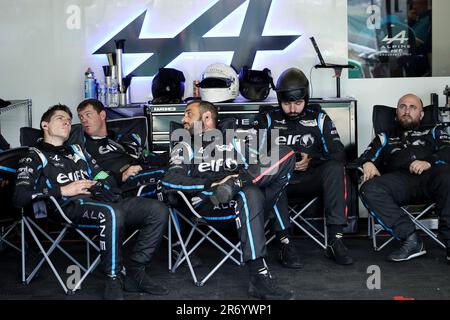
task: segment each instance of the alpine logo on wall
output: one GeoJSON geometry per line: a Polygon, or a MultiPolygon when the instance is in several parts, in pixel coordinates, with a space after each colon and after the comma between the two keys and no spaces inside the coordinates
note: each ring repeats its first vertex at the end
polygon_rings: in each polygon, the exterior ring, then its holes
{"type": "MultiPolygon", "coordinates": [[[[188,25],[181,27],[178,33],[173,37],[150,38],[146,37],[140,38],[146,17],[151,19],[152,15],[164,13],[146,10],[116,34],[109,39],[97,50],[92,54],[105,54],[114,52],[116,47],[115,40],[124,39],[124,53],[137,54],[152,53],[150,57],[128,73],[136,77],[150,77],[155,75],[159,69],[166,66],[183,53],[202,52],[233,52],[231,64],[237,71],[243,66],[252,66],[258,51],[268,50],[281,52],[301,36],[299,35],[263,35],[266,22],[273,0],[219,0],[188,25]],[[239,36],[222,36],[218,37],[205,35],[243,5],[247,5],[239,36]]],[[[167,21],[167,25],[175,22],[167,21]]]]}
{"type": "Polygon", "coordinates": [[[357,67],[348,73],[350,78],[414,77],[432,76],[431,60],[432,48],[432,29],[431,16],[432,0],[348,0],[348,23],[349,61],[357,67]]]}

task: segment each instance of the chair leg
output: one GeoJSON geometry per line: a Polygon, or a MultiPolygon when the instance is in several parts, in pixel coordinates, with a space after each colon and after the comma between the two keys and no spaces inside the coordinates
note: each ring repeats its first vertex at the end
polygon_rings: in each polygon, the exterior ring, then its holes
{"type": "Polygon", "coordinates": [[[311,200],[297,212],[296,209],[299,205],[289,206],[289,210],[290,216],[290,221],[295,225],[307,235],[321,247],[325,250],[328,244],[328,239],[326,225],[326,218],[327,217],[323,216],[323,233],[302,216],[302,215],[312,204],[318,200],[318,197],[311,200]],[[301,225],[298,219],[312,229],[312,233],[307,229],[301,225]]]}
{"type": "Polygon", "coordinates": [[[0,246],[4,244],[9,246],[20,252],[22,250],[15,245],[6,239],[6,238],[16,227],[20,222],[21,221],[15,221],[14,223],[6,228],[6,232],[4,227],[2,227],[0,237],[0,246]]]}
{"type": "Polygon", "coordinates": [[[392,235],[388,240],[384,241],[381,245],[379,245],[377,237],[380,232],[383,231],[383,228],[379,227],[377,231],[376,226],[375,219],[373,216],[369,215],[368,219],[370,219],[370,232],[372,236],[372,243],[374,251],[380,251],[391,242],[395,239],[392,235]]]}
{"type": "Polygon", "coordinates": [[[26,264],[25,257],[25,253],[26,255],[25,248],[25,226],[24,219],[26,219],[22,216],[20,223],[21,223],[21,256],[22,276],[22,283],[25,284],[26,282],[26,277],[25,272],[26,274],[25,265],[26,264]]]}
{"type": "Polygon", "coordinates": [[[195,283],[197,284],[198,282],[196,275],[193,268],[188,254],[183,240],[180,233],[179,226],[176,224],[173,210],[174,209],[170,208],[170,217],[174,223],[174,228],[178,237],[182,250],[186,258],[191,275],[195,283]]]}
{"type": "MultiPolygon", "coordinates": [[[[62,248],[59,243],[60,242],[56,243],[56,247],[70,260],[85,272],[86,268],[71,255],[63,248],[62,248]]],[[[31,224],[48,240],[53,243],[55,243],[55,240],[54,240],[33,221],[33,220],[26,218],[26,221],[31,224]]],[[[61,233],[64,231],[64,233],[65,233],[68,227],[66,225],[61,233]]]]}
{"type": "Polygon", "coordinates": [[[440,241],[436,235],[436,234],[426,227],[423,223],[418,220],[420,217],[428,211],[428,207],[425,212],[423,212],[417,216],[416,217],[414,216],[408,211],[406,209],[402,208],[406,213],[411,218],[413,223],[418,227],[443,248],[446,249],[446,248],[445,244],[440,241]]]}
{"type": "MultiPolygon", "coordinates": [[[[53,264],[49,258],[48,254],[42,246],[40,242],[27,220],[27,218],[24,218],[25,225],[32,236],[35,242],[39,248],[44,257],[45,260],[48,264],[52,270],[52,271],[66,294],[68,293],[68,290],[57,271],[53,264]]],[[[36,272],[38,272],[36,268],[32,273],[33,277],[36,272]]],[[[57,246],[56,245],[55,243],[52,245],[53,249],[57,246]]],[[[39,269],[42,264],[40,262],[39,269]]],[[[28,280],[31,281],[32,277],[28,280]]],[[[62,238],[58,240],[60,241],[63,238],[61,237],[62,238]]],[[[49,251],[49,253],[54,250],[49,251]]],[[[29,283],[28,281],[27,279],[27,283],[29,283]]]]}
{"type": "Polygon", "coordinates": [[[186,259],[195,285],[198,286],[203,286],[210,277],[229,259],[233,260],[237,265],[242,265],[242,251],[240,248],[240,242],[234,244],[225,237],[213,227],[207,224],[208,230],[206,233],[199,229],[197,224],[192,222],[181,214],[179,215],[186,223],[192,227],[192,228],[186,240],[182,239],[179,227],[175,219],[175,213],[171,209],[171,216],[183,253],[178,258],[171,270],[173,273],[179,265],[186,259]],[[190,261],[189,255],[190,256],[205,239],[212,244],[224,254],[224,256],[218,264],[205,276],[199,281],[190,261]],[[229,252],[223,248],[209,236],[213,233],[219,237],[232,248],[229,252]],[[197,242],[188,251],[187,247],[189,244],[195,231],[201,234],[202,238],[197,242]],[[236,251],[240,256],[239,262],[233,255],[236,251]]]}

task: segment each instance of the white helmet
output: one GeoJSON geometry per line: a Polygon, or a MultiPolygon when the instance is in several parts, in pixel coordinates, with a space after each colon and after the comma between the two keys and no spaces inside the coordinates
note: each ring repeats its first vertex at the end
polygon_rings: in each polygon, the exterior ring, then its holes
{"type": "Polygon", "coordinates": [[[202,76],[202,81],[198,84],[199,88],[199,92],[202,99],[214,103],[227,101],[235,99],[239,94],[239,80],[236,71],[231,67],[225,64],[219,63],[208,65],[202,76]]]}

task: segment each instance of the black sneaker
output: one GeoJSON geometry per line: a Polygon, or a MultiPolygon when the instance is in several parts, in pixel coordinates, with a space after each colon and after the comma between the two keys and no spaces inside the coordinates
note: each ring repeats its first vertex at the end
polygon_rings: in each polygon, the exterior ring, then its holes
{"type": "Polygon", "coordinates": [[[263,300],[293,300],[293,293],[282,288],[275,286],[272,280],[268,274],[264,275],[262,274],[250,275],[248,294],[248,296],[263,300]]]}
{"type": "MultiPolygon", "coordinates": [[[[189,257],[193,268],[194,268],[202,266],[202,261],[198,255],[194,252],[189,255],[189,257]]],[[[174,261],[176,261],[182,250],[181,247],[180,248],[174,249],[172,249],[172,254],[174,261]]],[[[184,267],[188,267],[188,264],[186,258],[181,265],[184,267]]]]}
{"type": "Polygon", "coordinates": [[[124,286],[124,290],[128,292],[139,292],[151,294],[156,295],[166,295],[169,293],[168,289],[161,285],[154,282],[146,275],[144,267],[140,267],[136,268],[131,268],[127,269],[127,275],[125,278],[124,286]]]}
{"type": "Polygon", "coordinates": [[[327,247],[325,253],[328,258],[335,260],[336,263],[342,265],[349,265],[353,264],[353,260],[351,256],[349,255],[348,250],[344,244],[341,236],[337,235],[327,247]]]}
{"type": "Polygon", "coordinates": [[[401,247],[390,254],[387,258],[388,261],[398,262],[402,261],[406,261],[426,254],[426,249],[425,251],[424,245],[422,241],[416,232],[414,232],[406,239],[402,242],[401,247]]]}
{"type": "Polygon", "coordinates": [[[288,243],[290,244],[283,244],[280,250],[279,255],[279,261],[281,265],[287,268],[297,269],[302,268],[302,265],[300,261],[300,258],[295,247],[292,243],[288,243]]]}
{"type": "Polygon", "coordinates": [[[105,301],[106,300],[124,300],[124,298],[122,286],[122,282],[120,278],[121,277],[109,277],[108,275],[105,281],[104,296],[105,301]]]}

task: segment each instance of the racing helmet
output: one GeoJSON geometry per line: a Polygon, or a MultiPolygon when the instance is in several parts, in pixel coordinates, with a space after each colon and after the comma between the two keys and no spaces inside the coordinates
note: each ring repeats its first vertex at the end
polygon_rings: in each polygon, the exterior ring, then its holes
{"type": "Polygon", "coordinates": [[[185,84],[185,78],[183,72],[176,69],[168,68],[160,68],[158,72],[154,78],[153,77],[152,86],[153,104],[176,103],[181,103],[184,94],[185,84]]]}
{"type": "Polygon", "coordinates": [[[282,72],[278,79],[276,87],[276,92],[279,103],[284,102],[296,101],[301,100],[305,100],[305,105],[308,105],[309,97],[309,82],[306,76],[300,69],[296,68],[289,68],[282,72]]]}
{"type": "Polygon", "coordinates": [[[257,70],[251,70],[246,66],[241,68],[239,75],[239,90],[242,96],[247,99],[253,101],[261,101],[265,100],[269,96],[270,88],[275,89],[271,72],[267,67],[261,71],[257,70]]]}
{"type": "Polygon", "coordinates": [[[236,71],[231,67],[225,64],[219,63],[208,65],[202,75],[201,81],[198,85],[201,99],[214,103],[219,102],[232,101],[239,95],[239,80],[236,71]]]}

